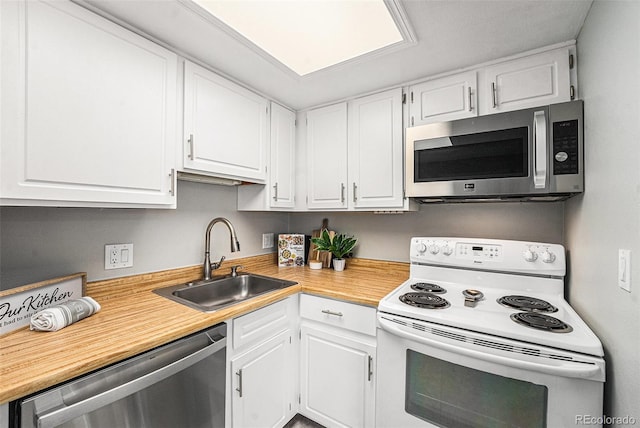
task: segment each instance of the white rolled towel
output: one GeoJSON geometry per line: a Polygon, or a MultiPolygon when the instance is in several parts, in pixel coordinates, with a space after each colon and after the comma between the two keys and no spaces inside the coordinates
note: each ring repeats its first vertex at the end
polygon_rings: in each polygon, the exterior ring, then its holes
{"type": "Polygon", "coordinates": [[[81,298],[67,301],[61,304],[44,309],[32,315],[30,322],[30,329],[40,331],[57,331],[73,323],[89,316],[99,311],[101,307],[95,300],[90,297],[83,297],[81,298]]]}

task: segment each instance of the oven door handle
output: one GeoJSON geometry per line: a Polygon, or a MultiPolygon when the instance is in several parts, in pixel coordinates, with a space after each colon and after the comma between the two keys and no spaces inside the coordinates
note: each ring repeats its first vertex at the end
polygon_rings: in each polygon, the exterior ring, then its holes
{"type": "Polygon", "coordinates": [[[144,389],[189,367],[226,347],[226,338],[217,341],[195,352],[152,372],[148,373],[126,383],[118,385],[110,389],[86,399],[70,405],[45,414],[36,416],[36,426],[39,428],[50,428],[58,426],[82,415],[91,412],[144,389]]]}
{"type": "Polygon", "coordinates": [[[420,343],[435,347],[446,351],[497,364],[513,367],[520,369],[539,372],[547,374],[573,378],[591,378],[599,380],[604,380],[603,369],[598,365],[594,363],[583,364],[560,360],[553,360],[557,365],[548,365],[501,356],[458,346],[412,333],[400,327],[400,325],[379,315],[378,320],[383,329],[394,335],[420,343]]]}

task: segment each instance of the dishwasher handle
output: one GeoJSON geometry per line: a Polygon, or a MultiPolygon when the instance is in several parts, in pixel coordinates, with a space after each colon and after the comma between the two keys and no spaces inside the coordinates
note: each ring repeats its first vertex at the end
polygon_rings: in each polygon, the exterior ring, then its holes
{"type": "Polygon", "coordinates": [[[226,338],[222,338],[214,343],[161,368],[146,374],[128,382],[63,408],[41,415],[36,415],[36,424],[38,428],[52,428],[60,425],[82,415],[93,411],[117,401],[127,396],[142,390],[179,372],[218,352],[226,347],[226,338]]]}

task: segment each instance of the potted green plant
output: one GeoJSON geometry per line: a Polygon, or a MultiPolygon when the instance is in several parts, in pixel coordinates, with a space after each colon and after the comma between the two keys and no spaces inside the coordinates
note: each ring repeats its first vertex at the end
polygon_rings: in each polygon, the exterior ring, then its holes
{"type": "Polygon", "coordinates": [[[320,237],[312,238],[312,241],[318,251],[327,251],[331,252],[334,258],[333,261],[333,266],[336,271],[341,271],[344,269],[345,261],[344,256],[350,253],[356,245],[357,241],[355,237],[344,234],[338,234],[332,237],[327,229],[323,229],[320,237]]]}

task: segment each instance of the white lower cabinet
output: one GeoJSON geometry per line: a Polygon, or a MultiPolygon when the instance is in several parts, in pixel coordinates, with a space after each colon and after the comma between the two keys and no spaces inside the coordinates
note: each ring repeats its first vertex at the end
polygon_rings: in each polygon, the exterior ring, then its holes
{"type": "Polygon", "coordinates": [[[375,372],[376,350],[375,327],[375,308],[362,306],[303,294],[301,298],[301,323],[300,380],[301,394],[300,413],[309,418],[327,427],[372,427],[375,423],[375,372]]]}
{"type": "Polygon", "coordinates": [[[228,349],[228,371],[227,394],[230,407],[230,416],[227,420],[227,427],[240,428],[244,427],[261,428],[282,427],[297,413],[298,403],[298,342],[297,338],[298,310],[298,296],[292,296],[288,298],[232,320],[231,325],[231,345],[228,349]]]}
{"type": "Polygon", "coordinates": [[[232,382],[232,403],[233,427],[281,427],[286,424],[291,417],[294,396],[291,369],[294,365],[292,363],[292,330],[286,330],[263,344],[236,358],[231,362],[232,382]]]}

